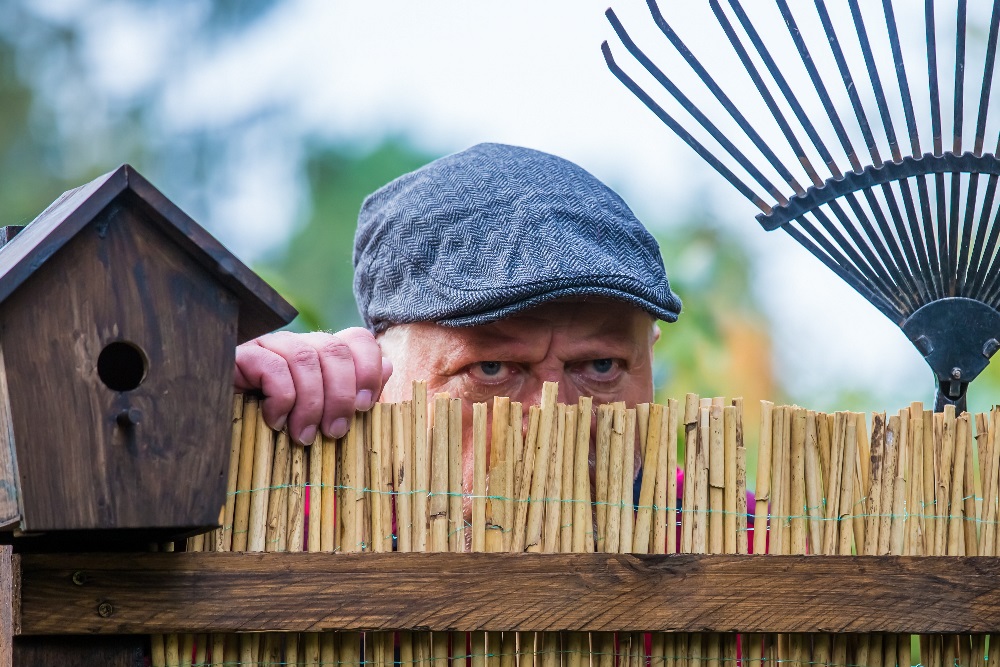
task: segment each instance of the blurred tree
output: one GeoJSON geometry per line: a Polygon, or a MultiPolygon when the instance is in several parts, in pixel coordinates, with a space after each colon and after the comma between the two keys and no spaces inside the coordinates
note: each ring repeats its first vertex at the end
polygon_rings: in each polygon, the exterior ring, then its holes
{"type": "Polygon", "coordinates": [[[85,0],[58,3],[27,0],[5,0],[0,8],[0,224],[25,224],[61,193],[128,161],[167,191],[203,192],[213,181],[207,177],[225,156],[225,143],[234,139],[234,132],[204,130],[174,133],[164,130],[161,114],[163,85],[182,68],[197,68],[197,54],[206,52],[223,31],[231,37],[256,25],[278,0],[124,0],[113,3],[85,0]],[[169,30],[184,36],[183,60],[172,53],[169,59],[135,34],[126,48],[102,50],[97,47],[129,26],[163,26],[165,16],[171,19],[169,30]],[[126,61],[135,66],[119,66],[126,61]]]}
{"type": "Polygon", "coordinates": [[[300,329],[339,329],[362,324],[353,295],[353,242],[358,212],[365,197],[397,176],[415,169],[435,158],[410,148],[404,140],[388,140],[369,152],[344,147],[316,146],[309,152],[305,168],[307,176],[309,211],[306,224],[292,235],[288,243],[258,263],[258,270],[299,307],[301,316],[294,326],[300,329]]]}
{"type": "Polygon", "coordinates": [[[670,325],[661,325],[662,335],[656,347],[657,360],[662,365],[658,388],[663,397],[683,398],[684,392],[695,392],[703,396],[742,396],[775,400],[777,389],[773,376],[768,323],[752,290],[751,258],[735,236],[711,215],[696,215],[668,226],[669,236],[661,235],[660,243],[671,286],[682,298],[684,306],[678,323],[670,325]]]}

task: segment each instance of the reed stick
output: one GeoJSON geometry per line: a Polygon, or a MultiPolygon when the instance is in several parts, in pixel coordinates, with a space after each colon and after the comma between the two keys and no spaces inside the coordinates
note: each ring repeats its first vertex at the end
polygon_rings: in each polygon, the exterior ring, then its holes
{"type": "Polygon", "coordinates": [[[253,457],[253,469],[251,481],[249,517],[248,524],[247,550],[257,552],[264,551],[266,542],[268,501],[270,493],[271,471],[273,460],[274,443],[273,433],[264,420],[259,417],[257,424],[253,457]]]}
{"type": "Polygon", "coordinates": [[[976,415],[976,434],[977,442],[981,442],[979,463],[981,482],[983,491],[980,509],[980,516],[981,522],[978,549],[979,555],[988,556],[995,555],[994,546],[995,535],[991,527],[991,523],[995,514],[995,508],[992,499],[995,487],[993,476],[995,469],[993,461],[993,430],[989,415],[985,414],[976,415]]]}
{"type": "Polygon", "coordinates": [[[833,554],[838,553],[840,526],[843,515],[841,511],[842,490],[845,466],[844,462],[846,439],[846,420],[845,413],[840,412],[833,414],[833,427],[830,434],[831,438],[830,472],[827,478],[826,492],[827,506],[826,506],[822,554],[833,554]]]}
{"type": "Polygon", "coordinates": [[[621,523],[622,514],[621,501],[624,482],[625,430],[625,404],[620,402],[613,405],[613,414],[611,434],[608,492],[607,531],[604,549],[605,553],[619,553],[620,549],[621,523]]]}
{"type": "Polygon", "coordinates": [[[394,512],[393,503],[395,496],[393,465],[393,435],[394,427],[392,406],[388,404],[381,404],[381,423],[379,457],[380,461],[379,470],[380,477],[379,488],[382,494],[380,523],[382,530],[381,534],[373,535],[373,544],[377,541],[380,545],[379,549],[383,552],[391,552],[393,548],[393,541],[394,535],[393,522],[394,512]]]}
{"type": "Polygon", "coordinates": [[[911,468],[910,460],[912,448],[909,435],[909,423],[907,410],[903,410],[896,416],[890,422],[890,432],[896,431],[898,435],[897,459],[895,479],[892,496],[891,512],[892,516],[889,532],[888,554],[896,555],[905,555],[905,531],[909,522],[906,512],[907,477],[911,468]]]}
{"type": "Polygon", "coordinates": [[[523,461],[520,467],[521,472],[517,480],[516,504],[511,548],[512,552],[522,552],[525,548],[528,514],[530,507],[530,499],[537,452],[538,437],[541,415],[541,410],[539,406],[529,406],[528,431],[524,447],[523,461]]]}
{"type": "Polygon", "coordinates": [[[216,543],[216,551],[231,551],[233,537],[237,482],[238,478],[243,426],[244,396],[241,392],[234,395],[232,409],[232,429],[230,439],[230,455],[227,475],[226,498],[223,510],[222,526],[215,531],[216,543]]]}
{"type": "Polygon", "coordinates": [[[784,432],[786,406],[781,406],[774,409],[772,417],[772,450],[771,487],[772,505],[770,527],[771,532],[770,537],[771,542],[769,553],[774,554],[785,554],[785,543],[786,523],[788,516],[787,507],[784,503],[785,494],[785,487],[788,483],[789,451],[785,448],[786,440],[784,432]]]}
{"type": "Polygon", "coordinates": [[[711,417],[712,399],[702,398],[699,403],[699,415],[697,449],[696,455],[695,500],[693,518],[695,522],[692,547],[695,553],[709,553],[710,547],[710,524],[709,520],[711,507],[710,480],[711,417]]]}
{"type": "Polygon", "coordinates": [[[910,472],[907,481],[907,501],[906,505],[907,519],[907,529],[905,553],[909,555],[923,555],[924,551],[924,529],[922,517],[923,493],[923,434],[922,407],[912,403],[907,413],[909,424],[908,450],[909,454],[910,472]]]}
{"type": "Polygon", "coordinates": [[[696,468],[697,462],[699,407],[699,396],[689,392],[685,398],[684,417],[683,415],[685,457],[684,478],[685,482],[683,492],[682,509],[685,515],[682,521],[681,553],[693,553],[693,538],[696,482],[698,475],[696,468]]]}
{"type": "Polygon", "coordinates": [[[573,492],[573,538],[572,547],[574,552],[594,552],[593,525],[591,506],[590,470],[589,462],[592,404],[591,397],[581,397],[578,402],[578,413],[574,461],[573,492]]]}
{"type": "Polygon", "coordinates": [[[546,486],[543,530],[542,551],[546,553],[554,553],[558,551],[560,543],[560,526],[562,507],[563,460],[565,448],[566,426],[566,404],[559,403],[556,407],[555,434],[551,447],[546,486]]]}
{"type": "MultiPolygon", "coordinates": [[[[438,393],[434,395],[433,408],[431,467],[431,478],[428,515],[430,534],[429,550],[433,552],[445,552],[449,550],[448,526],[449,454],[449,420],[450,396],[446,393],[438,393]]],[[[495,422],[498,418],[506,423],[509,413],[505,410],[502,415],[497,413],[496,402],[494,408],[495,422]]]]}
{"type": "Polygon", "coordinates": [[[856,494],[855,488],[858,452],[857,451],[857,420],[853,413],[844,413],[844,428],[843,467],[841,475],[841,494],[839,502],[838,521],[840,534],[837,553],[841,555],[851,555],[852,551],[853,531],[855,524],[852,518],[855,511],[853,505],[856,494]]]}
{"type": "MultiPolygon", "coordinates": [[[[977,528],[980,516],[977,510],[976,498],[982,494],[981,485],[977,488],[973,457],[975,448],[973,440],[972,416],[967,413],[964,416],[966,443],[965,447],[963,513],[964,545],[964,556],[979,556],[977,528]]],[[[982,442],[977,436],[976,443],[982,442]]],[[[977,457],[981,463],[983,457],[977,457]]]]}
{"type": "Polygon", "coordinates": [[[756,482],[755,511],[755,524],[753,552],[757,554],[765,554],[767,545],[769,505],[771,498],[771,466],[773,434],[772,430],[774,405],[769,401],[762,401],[760,403],[760,417],[758,455],[756,482]]]}
{"type": "MultiPolygon", "coordinates": [[[[967,425],[968,427],[967,415],[963,414],[961,418],[956,418],[954,409],[949,411],[946,407],[944,420],[943,435],[945,448],[944,453],[946,457],[949,453],[949,447],[953,448],[950,458],[952,463],[949,501],[948,508],[948,525],[946,555],[961,555],[961,543],[964,537],[962,527],[963,512],[964,478],[967,425]]],[[[942,463],[942,472],[946,471],[947,467],[942,463]]]]}
{"type": "Polygon", "coordinates": [[[866,419],[864,413],[853,413],[856,428],[857,448],[857,456],[855,464],[854,496],[852,514],[853,531],[856,551],[863,554],[866,535],[866,517],[868,497],[867,492],[870,487],[870,461],[871,451],[866,419]]]}
{"type": "Polygon", "coordinates": [[[708,450],[708,471],[709,513],[708,517],[709,537],[709,553],[723,553],[725,541],[725,491],[726,473],[725,434],[723,412],[723,406],[713,404],[709,409],[708,450]]]}
{"type": "Polygon", "coordinates": [[[536,545],[541,546],[544,503],[540,502],[546,495],[547,468],[545,463],[549,461],[556,415],[556,399],[558,391],[558,384],[546,381],[543,385],[535,460],[535,468],[532,478],[531,490],[528,507],[526,531],[524,547],[530,548],[536,545]]]}
{"type": "Polygon", "coordinates": [[[365,444],[367,465],[367,476],[366,493],[370,507],[369,527],[370,537],[370,551],[381,553],[386,551],[384,540],[386,533],[390,531],[383,527],[383,504],[389,502],[388,487],[382,477],[382,434],[383,404],[376,403],[368,413],[371,423],[371,433],[365,444]]]}
{"type": "Polygon", "coordinates": [[[397,535],[397,551],[409,553],[412,549],[413,452],[412,429],[412,403],[408,401],[393,406],[393,467],[395,498],[397,535]]]}
{"type": "Polygon", "coordinates": [[[265,551],[285,551],[287,538],[288,504],[288,487],[291,470],[291,450],[289,437],[287,431],[280,431],[275,439],[273,464],[270,484],[271,490],[268,502],[265,542],[265,551]]]}
{"type": "Polygon", "coordinates": [[[413,459],[411,509],[412,528],[411,533],[411,551],[423,552],[427,550],[428,542],[428,492],[430,485],[430,461],[427,443],[427,391],[426,382],[413,382],[412,391],[412,443],[413,459]]]}
{"type": "Polygon", "coordinates": [[[252,483],[254,460],[254,454],[257,432],[257,424],[259,417],[259,398],[247,394],[244,398],[244,406],[237,483],[235,497],[232,542],[232,551],[245,551],[247,546],[251,499],[249,491],[252,487],[252,483]]]}
{"type": "MultiPolygon", "coordinates": [[[[668,399],[669,416],[667,420],[666,442],[661,441],[661,448],[660,462],[666,457],[666,467],[660,466],[660,471],[658,475],[658,490],[662,480],[666,482],[666,497],[660,500],[666,507],[666,522],[664,527],[666,534],[666,553],[677,553],[678,541],[678,530],[677,523],[678,519],[677,458],[677,447],[678,425],[680,414],[679,402],[675,399],[668,399]]],[[[658,520],[656,525],[660,526],[662,522],[658,520]]],[[[661,540],[654,535],[654,539],[661,540]]],[[[658,498],[662,495],[658,492],[658,498]]]]}
{"type": "Polygon", "coordinates": [[[505,397],[494,397],[492,409],[492,426],[489,447],[489,463],[488,478],[489,496],[486,507],[487,535],[487,550],[493,552],[505,551],[504,540],[504,530],[510,526],[505,520],[505,495],[507,479],[506,461],[507,455],[507,439],[509,423],[510,400],[505,397]]]}
{"type": "Polygon", "coordinates": [[[901,429],[898,416],[890,416],[887,421],[885,435],[879,525],[880,523],[877,555],[885,555],[889,553],[891,538],[891,528],[893,520],[893,508],[895,484],[899,451],[899,440],[901,429]]]}
{"type": "Polygon", "coordinates": [[[818,432],[820,423],[826,424],[825,415],[818,415],[813,411],[807,411],[805,415],[805,435],[804,450],[805,492],[806,512],[808,523],[809,553],[824,554],[821,518],[823,514],[822,501],[822,477],[823,471],[821,458],[818,432]]]}
{"type": "Polygon", "coordinates": [[[637,449],[636,430],[636,411],[632,409],[626,409],[625,414],[623,445],[624,444],[622,478],[623,483],[620,503],[621,511],[619,544],[621,552],[627,552],[631,550],[634,539],[635,512],[634,508],[635,466],[637,449]]]}
{"type": "Polygon", "coordinates": [[[596,499],[596,523],[597,533],[595,541],[597,550],[604,552],[606,543],[610,465],[610,457],[611,435],[613,416],[613,407],[607,404],[598,406],[597,415],[595,489],[596,499]]]}
{"type": "MultiPolygon", "coordinates": [[[[647,424],[643,451],[642,474],[632,549],[632,553],[650,553],[650,543],[653,536],[652,528],[654,511],[653,507],[656,502],[656,482],[660,470],[659,461],[662,440],[665,440],[664,418],[664,406],[655,403],[647,408],[647,424]]],[[[664,500],[667,492],[663,488],[664,500]]]]}
{"type": "Polygon", "coordinates": [[[472,552],[486,552],[486,507],[487,479],[486,462],[487,456],[486,431],[487,407],[485,403],[474,403],[473,408],[473,456],[472,547],[472,552]]]}
{"type": "Polygon", "coordinates": [[[737,510],[738,497],[737,476],[737,408],[734,404],[723,407],[724,457],[724,537],[723,552],[727,554],[737,554],[738,523],[737,510]]]}
{"type": "Polygon", "coordinates": [[[788,535],[791,554],[802,554],[806,553],[807,527],[806,515],[807,516],[805,480],[806,423],[807,419],[806,409],[796,407],[791,410],[790,449],[790,461],[789,492],[790,502],[789,509],[791,516],[788,535]]]}
{"type": "Polygon", "coordinates": [[[574,511],[576,503],[574,480],[576,453],[577,435],[578,408],[575,404],[566,407],[565,418],[565,430],[563,448],[562,480],[561,487],[563,500],[560,507],[560,541],[559,552],[564,553],[572,552],[573,546],[573,531],[574,511]]]}

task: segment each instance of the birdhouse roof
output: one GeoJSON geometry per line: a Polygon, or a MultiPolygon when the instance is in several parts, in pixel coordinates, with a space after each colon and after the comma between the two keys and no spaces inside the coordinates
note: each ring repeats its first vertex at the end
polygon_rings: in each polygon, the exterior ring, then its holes
{"type": "Polygon", "coordinates": [[[126,164],[82,186],[64,193],[0,250],[0,302],[6,300],[20,285],[109,205],[119,199],[145,210],[148,220],[171,240],[195,259],[216,279],[235,294],[240,302],[238,336],[240,343],[285,325],[297,315],[296,310],[272,288],[129,165],[126,164]]]}

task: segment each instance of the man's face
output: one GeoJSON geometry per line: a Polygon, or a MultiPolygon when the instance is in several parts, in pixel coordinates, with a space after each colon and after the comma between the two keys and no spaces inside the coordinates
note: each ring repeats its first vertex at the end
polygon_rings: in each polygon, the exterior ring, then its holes
{"type": "MultiPolygon", "coordinates": [[[[454,328],[432,323],[418,323],[394,326],[379,338],[385,355],[392,360],[394,371],[380,399],[392,403],[410,399],[413,380],[426,380],[429,400],[439,391],[464,400],[463,422],[466,468],[471,462],[472,403],[485,401],[491,409],[493,396],[505,396],[524,405],[525,420],[528,406],[540,403],[543,382],[559,382],[558,401],[572,405],[581,396],[593,396],[595,405],[623,400],[629,406],[652,401],[652,347],[658,332],[650,315],[638,308],[616,300],[554,301],[512,317],[486,325],[454,328]]],[[[467,483],[471,478],[471,469],[466,471],[467,483]]]]}

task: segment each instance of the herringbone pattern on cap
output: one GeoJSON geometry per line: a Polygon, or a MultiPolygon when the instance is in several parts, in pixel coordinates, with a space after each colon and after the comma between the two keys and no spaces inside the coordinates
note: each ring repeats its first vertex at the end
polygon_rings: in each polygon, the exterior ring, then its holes
{"type": "Polygon", "coordinates": [[[480,144],[396,179],[367,198],[360,212],[354,252],[355,294],[367,327],[377,332],[396,322],[433,321],[461,327],[493,321],[550,299],[568,296],[604,296],[628,301],[667,321],[675,321],[682,305],[670,289],[657,243],[619,196],[589,173],[565,159],[530,149],[497,144],[480,144]]]}

